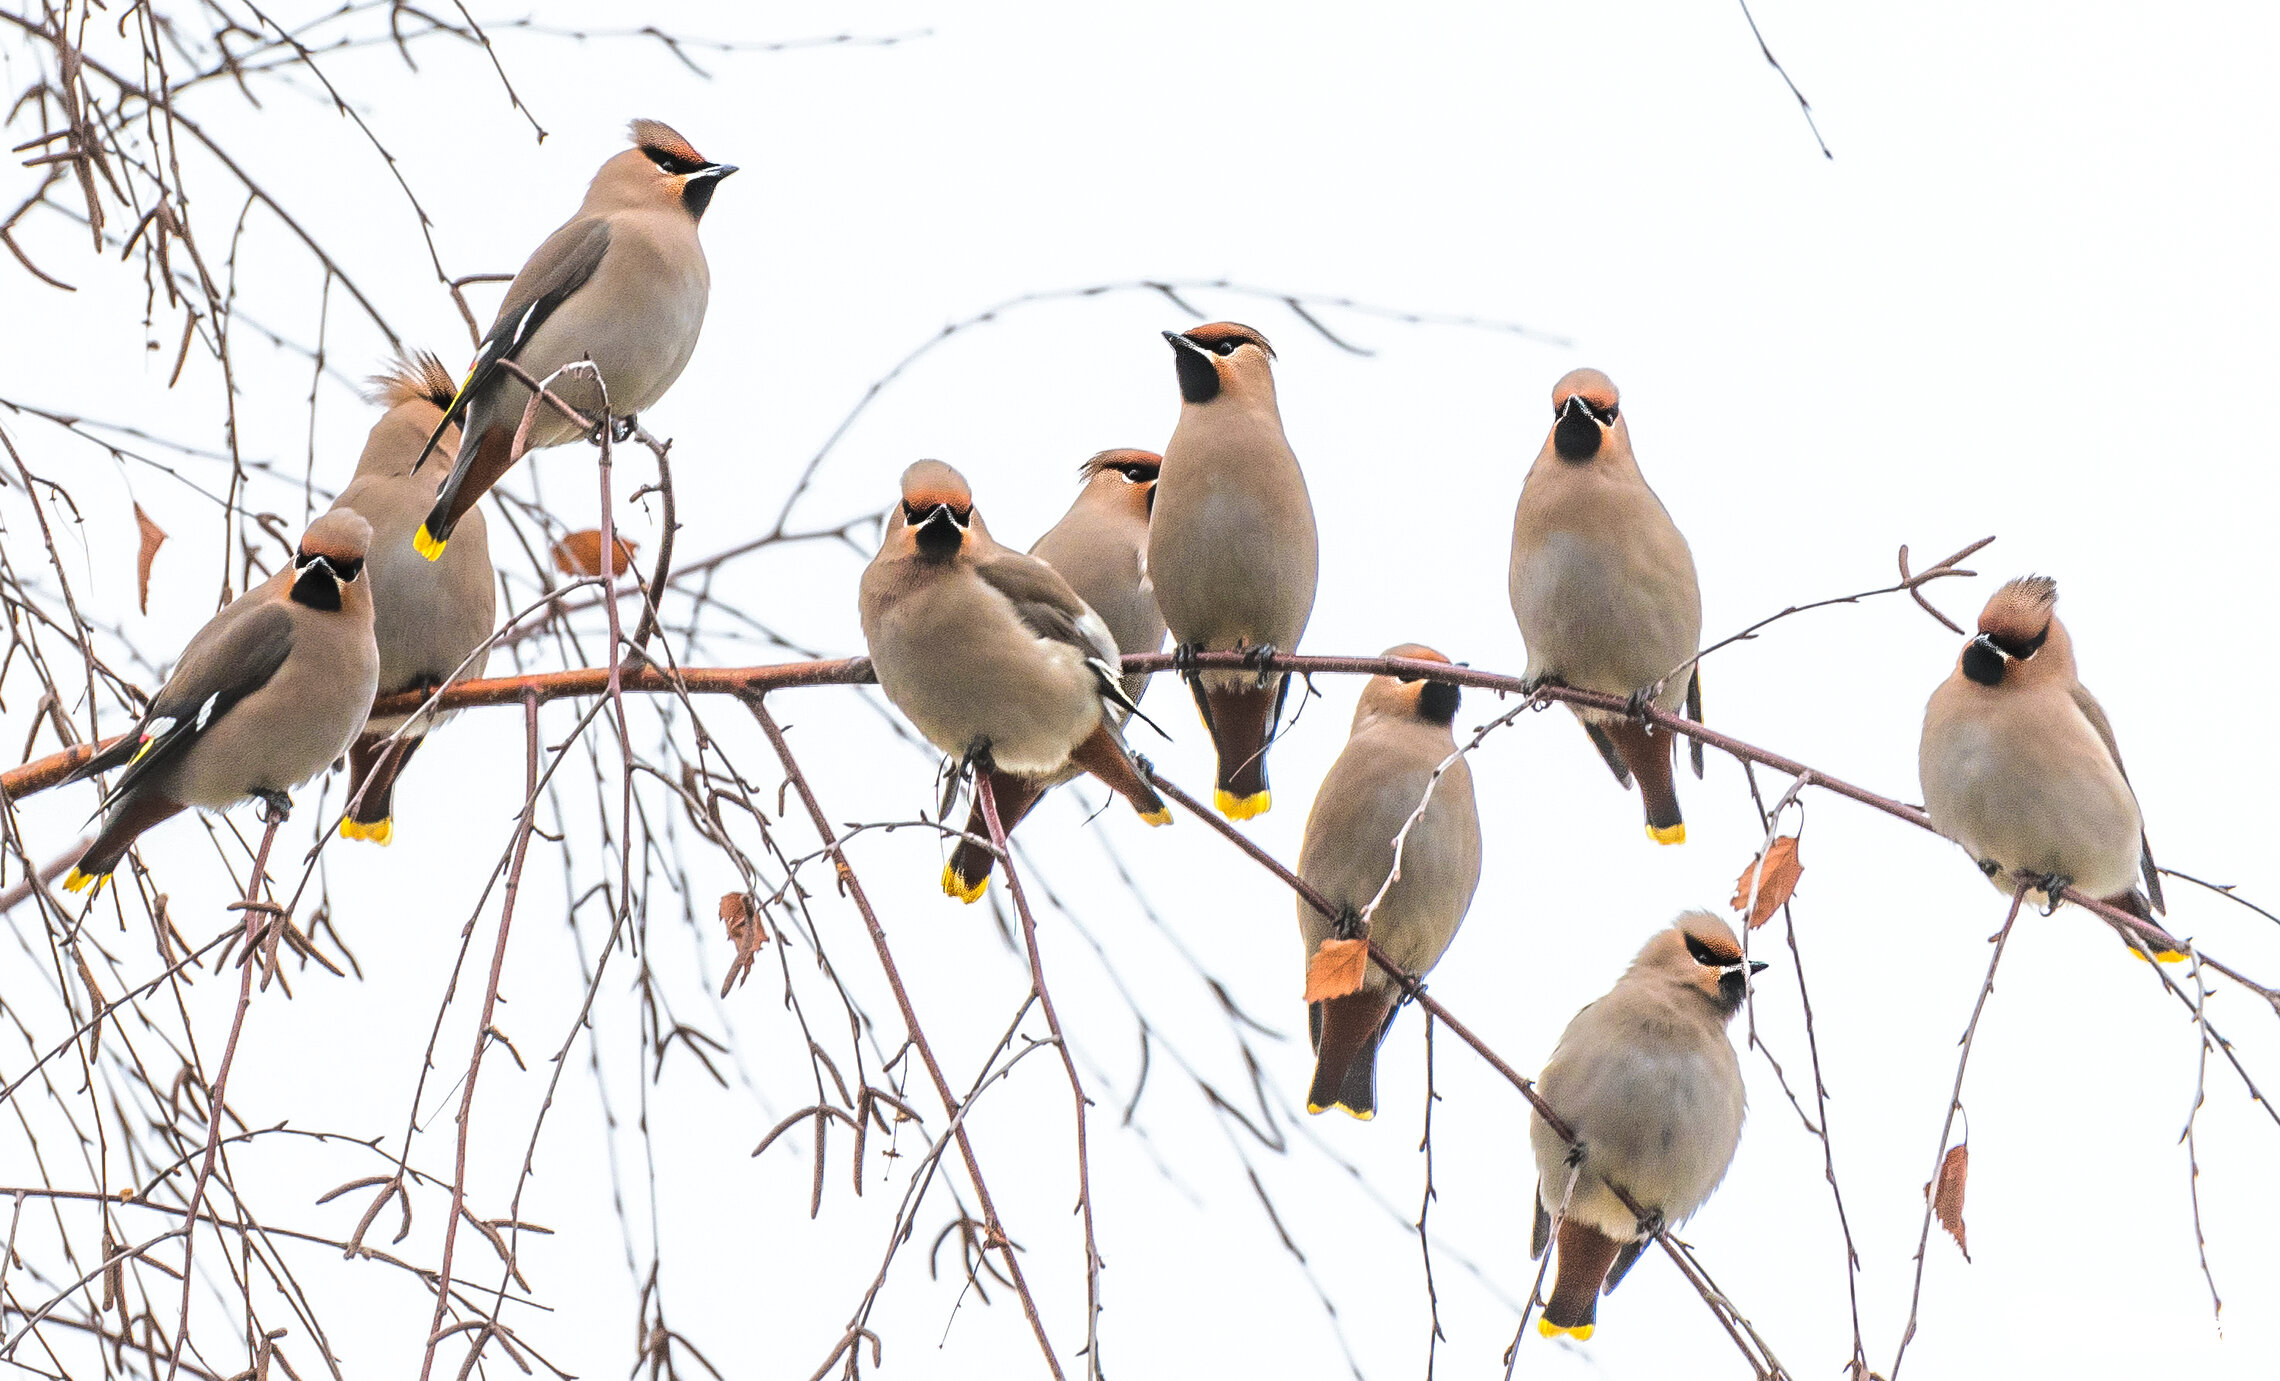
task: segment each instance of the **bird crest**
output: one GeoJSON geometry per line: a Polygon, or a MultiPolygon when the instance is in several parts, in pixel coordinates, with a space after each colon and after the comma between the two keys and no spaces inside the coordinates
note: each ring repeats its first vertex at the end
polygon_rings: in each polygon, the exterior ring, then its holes
{"type": "Polygon", "coordinates": [[[662,122],[653,119],[639,118],[630,123],[630,139],[646,155],[659,164],[690,164],[689,171],[708,163],[683,136],[662,122]]]}
{"type": "MultiPolygon", "coordinates": [[[[1978,625],[1979,631],[2006,646],[2037,644],[2049,627],[2057,597],[2056,581],[2050,577],[2031,575],[2009,581],[1995,592],[1982,611],[1978,625]]],[[[2025,655],[2015,650],[2013,656],[2025,655]]]]}
{"type": "Polygon", "coordinates": [[[429,352],[415,351],[399,355],[390,368],[369,378],[366,399],[373,404],[389,408],[416,401],[426,401],[441,409],[448,408],[456,395],[459,386],[437,356],[429,352]]]}
{"type": "Polygon", "coordinates": [[[1187,339],[1216,353],[1222,353],[1222,346],[1229,350],[1236,346],[1247,343],[1259,346],[1271,359],[1276,357],[1274,349],[1263,334],[1249,326],[1232,322],[1216,322],[1197,327],[1184,333],[1187,339]]]}
{"type": "Polygon", "coordinates": [[[1163,459],[1159,454],[1145,450],[1125,448],[1104,450],[1088,458],[1080,467],[1080,479],[1087,481],[1103,473],[1117,470],[1136,484],[1156,479],[1163,459]]]}

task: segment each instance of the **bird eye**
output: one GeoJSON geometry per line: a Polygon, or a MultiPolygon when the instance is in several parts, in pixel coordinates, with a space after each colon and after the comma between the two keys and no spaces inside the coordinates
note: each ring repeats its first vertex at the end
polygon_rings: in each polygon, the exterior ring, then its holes
{"type": "Polygon", "coordinates": [[[1619,415],[1619,407],[1611,406],[1604,409],[1593,409],[1593,414],[1602,424],[1611,426],[1617,419],[1619,415]]]}
{"type": "Polygon", "coordinates": [[[1127,481],[1136,484],[1145,483],[1155,478],[1155,472],[1146,467],[1135,465],[1120,467],[1120,472],[1127,481]]]}
{"type": "Polygon", "coordinates": [[[1723,968],[1728,964],[1713,952],[1705,943],[1688,934],[1685,938],[1686,949],[1696,962],[1707,967],[1723,968]]]}
{"type": "Polygon", "coordinates": [[[1240,343],[1231,339],[1219,342],[1214,348],[1215,353],[1223,357],[1230,356],[1240,343]]]}

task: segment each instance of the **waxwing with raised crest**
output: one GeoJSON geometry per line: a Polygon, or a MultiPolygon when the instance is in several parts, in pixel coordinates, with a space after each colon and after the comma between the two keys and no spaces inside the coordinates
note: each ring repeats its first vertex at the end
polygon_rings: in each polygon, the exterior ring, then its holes
{"type": "MultiPolygon", "coordinates": [[[[1031,548],[1030,554],[1054,568],[1108,629],[1120,653],[1129,656],[1160,651],[1167,630],[1143,571],[1151,508],[1161,457],[1146,450],[1118,449],[1094,454],[1081,468],[1082,486],[1068,513],[1031,548]]],[[[969,812],[965,839],[954,849],[944,880],[945,891],[969,901],[980,898],[994,865],[993,854],[979,842],[989,836],[978,800],[969,812]]],[[[991,779],[1005,829],[1010,833],[1047,791],[1081,774],[1073,762],[1045,777],[1025,777],[996,772],[991,779]]],[[[1147,673],[1126,673],[1119,679],[1124,698],[1136,707],[1150,680],[1147,673]]],[[[1118,728],[1126,727],[1133,710],[1121,702],[1106,707],[1118,728]]]]}
{"type": "MultiPolygon", "coordinates": [[[[1122,702],[1120,652],[1107,627],[1050,565],[995,543],[961,473],[940,461],[923,460],[906,469],[879,551],[862,575],[859,616],[880,688],[922,734],[963,768],[1021,778],[1049,779],[1072,764],[1124,795],[1150,824],[1169,823],[1169,812],[1133,760],[1107,707],[1122,702]]],[[[954,862],[945,865],[944,890],[968,900],[980,890],[963,887],[954,862]]]]}
{"type": "MultiPolygon", "coordinates": [[[[1308,817],[1298,867],[1299,876],[1342,912],[1328,918],[1302,898],[1297,905],[1302,950],[1310,960],[1325,940],[1351,931],[1375,899],[1366,932],[1394,963],[1420,977],[1441,960],[1463,920],[1480,879],[1482,840],[1469,767],[1456,753],[1452,727],[1461,699],[1457,686],[1420,678],[1381,675],[1370,678],[1362,690],[1347,745],[1321,784],[1308,817]],[[1396,879],[1395,839],[1402,839],[1396,879]]],[[[1390,974],[1372,960],[1358,991],[1309,1005],[1309,1026],[1316,1063],[1307,1103],[1310,1114],[1335,1107],[1365,1121],[1375,1116],[1375,1058],[1403,995],[1390,974]]],[[[1402,644],[1382,655],[1446,664],[1447,657],[1423,645],[1402,644]]]]}
{"type": "Polygon", "coordinates": [[[433,451],[450,425],[463,424],[454,464],[414,542],[430,561],[440,556],[466,512],[526,451],[577,440],[583,432],[551,407],[538,407],[519,450],[515,438],[533,394],[501,364],[510,360],[569,405],[618,428],[658,402],[683,371],[696,346],[709,299],[709,270],[697,229],[721,181],[738,169],[705,159],[680,134],[656,120],[638,119],[630,124],[634,146],[607,159],[595,176],[576,215],[547,238],[516,275],[470,370],[427,444],[433,451]],[[589,358],[601,381],[575,371],[554,379],[557,370],[589,358]]]}
{"type": "MultiPolygon", "coordinates": [[[[1524,482],[1515,515],[1508,592],[1527,651],[1529,680],[1629,697],[1633,705],[1700,717],[1700,674],[1693,664],[1701,629],[1701,603],[1691,550],[1639,469],[1617,389],[1607,374],[1580,368],[1561,377],[1552,393],[1554,424],[1524,482]]],[[[1650,838],[1661,844],[1684,843],[1685,829],[1674,785],[1672,735],[1632,714],[1571,705],[1610,770],[1627,787],[1636,776],[1650,838]]],[[[1700,777],[1704,763],[1699,745],[1692,750],[1693,771],[1700,777]]]]}
{"type": "MultiPolygon", "coordinates": [[[[369,436],[353,477],[332,506],[365,516],[374,532],[366,568],[374,609],[380,695],[433,690],[452,680],[482,676],[496,617],[496,583],[488,546],[487,523],[480,509],[470,509],[459,521],[456,540],[435,562],[426,561],[414,551],[411,538],[437,498],[440,467],[413,471],[423,447],[455,395],[451,377],[433,354],[408,355],[391,371],[374,379],[372,400],[386,409],[369,436]]],[[[444,714],[371,718],[350,753],[349,806],[338,828],[343,837],[387,844],[393,836],[393,792],[399,775],[430,732],[451,716],[444,714]]],[[[447,429],[446,445],[457,436],[447,429]]]]}
{"type": "Polygon", "coordinates": [[[246,798],[259,798],[279,813],[289,806],[288,792],[324,769],[349,748],[365,721],[379,677],[372,602],[365,566],[371,539],[369,522],[352,511],[323,514],[307,528],[292,563],[227,606],[190,639],[175,669],[134,729],[78,767],[71,780],[123,768],[102,802],[103,826],[65,882],[75,892],[109,875],[142,832],[189,807],[220,810],[246,798]]]}
{"type": "MultiPolygon", "coordinates": [[[[2022,879],[2030,881],[2028,897],[2052,906],[2057,887],[2068,884],[2152,923],[2165,904],[2139,809],[2107,714],[2078,678],[2071,637],[2055,613],[2056,581],[2030,575],[2006,583],[1989,599],[1953,670],[1928,701],[1919,752],[1920,779],[1933,827],[1962,846],[1998,890],[2012,896],[2022,879]]],[[[2158,958],[2183,958],[2172,946],[2156,945],[2158,958]]]]}
{"type": "MultiPolygon", "coordinates": [[[[1164,335],[1173,348],[1182,403],[1180,417],[1164,452],[1145,568],[1179,651],[1294,652],[1310,616],[1317,588],[1318,538],[1306,482],[1282,428],[1272,369],[1273,351],[1264,336],[1247,326],[1223,321],[1164,335]]],[[[1271,807],[1265,759],[1289,684],[1284,673],[1243,670],[1188,672],[1191,689],[1217,752],[1216,806],[1231,819],[1248,819],[1271,807]]]]}
{"type": "Polygon", "coordinates": [[[1731,928],[1709,912],[1691,911],[1654,935],[1611,990],[1573,1017],[1536,1084],[1541,1097],[1576,1136],[1570,1144],[1537,1113],[1530,1115],[1530,1138],[1539,1177],[1531,1258],[1557,1243],[1557,1281],[1539,1323],[1541,1333],[1588,1339],[1594,1330],[1597,1299],[1614,1290],[1659,1226],[1677,1226],[1699,1209],[1722,1181],[1736,1152],[1745,1112],[1745,1083],[1725,1028],[1746,1000],[1751,976],[1766,965],[1749,959],[1731,928]],[[1645,1223],[1608,1186],[1622,1185],[1648,1217],[1645,1223]]]}

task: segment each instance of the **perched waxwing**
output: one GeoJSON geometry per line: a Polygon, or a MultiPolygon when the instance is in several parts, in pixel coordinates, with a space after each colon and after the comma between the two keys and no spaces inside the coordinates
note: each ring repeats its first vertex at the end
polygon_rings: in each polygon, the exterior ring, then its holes
{"type": "MultiPolygon", "coordinates": [[[[1702,607],[1690,547],[1640,472],[1614,382],[1596,369],[1577,369],[1562,377],[1553,390],[1554,425],[1525,480],[1516,511],[1509,574],[1509,596],[1528,652],[1526,675],[1533,681],[1630,697],[1633,703],[1700,718],[1700,672],[1689,662],[1698,649],[1702,607]]],[[[1661,844],[1683,844],[1686,834],[1673,780],[1672,736],[1631,715],[1571,706],[1606,763],[1626,788],[1637,777],[1650,838],[1661,844]]],[[[1703,774],[1701,747],[1691,750],[1695,775],[1703,774]]]]}
{"type": "MultiPolygon", "coordinates": [[[[475,361],[427,444],[434,449],[450,424],[464,422],[455,462],[415,540],[422,556],[436,560],[465,514],[520,456],[512,444],[532,393],[498,364],[511,359],[541,382],[574,360],[591,359],[608,395],[588,376],[566,375],[548,386],[563,401],[593,417],[607,411],[614,426],[653,406],[677,379],[695,349],[709,299],[709,271],[697,228],[721,180],[738,169],[707,160],[676,132],[657,120],[637,119],[630,125],[634,147],[605,160],[576,215],[544,241],[514,278],[475,361]]],[[[581,436],[556,410],[541,405],[534,416],[523,450],[564,444],[581,436]]]]}
{"type": "MultiPolygon", "coordinates": [[[[1121,449],[1099,452],[1081,466],[1082,486],[1068,513],[1031,548],[1031,554],[1054,568],[1108,629],[1121,655],[1159,652],[1167,629],[1142,570],[1148,536],[1149,512],[1162,457],[1144,450],[1121,449]]],[[[970,810],[965,839],[954,850],[944,877],[945,891],[971,903],[983,894],[995,857],[980,841],[989,837],[978,800],[970,810]]],[[[1024,777],[993,771],[991,781],[1004,827],[1009,834],[1048,790],[1080,774],[1073,762],[1047,777],[1024,777]]],[[[1119,682],[1125,700],[1136,706],[1148,683],[1148,673],[1126,673],[1119,682]]],[[[1120,729],[1134,711],[1121,702],[1107,708],[1120,729]]]]}
{"type": "MultiPolygon", "coordinates": [[[[391,372],[373,378],[371,400],[386,410],[369,435],[353,476],[332,507],[361,514],[372,526],[371,554],[367,563],[379,660],[379,694],[433,690],[455,677],[470,679],[483,675],[496,613],[496,590],[484,515],[472,509],[459,520],[456,544],[432,563],[414,552],[411,539],[434,502],[442,473],[435,467],[414,474],[414,465],[455,394],[452,378],[435,356],[423,353],[403,358],[391,372]]],[[[388,844],[392,836],[392,794],[395,781],[428,734],[450,716],[445,713],[411,722],[403,715],[372,718],[350,753],[349,807],[338,827],[343,837],[388,844]]],[[[454,429],[445,429],[445,445],[457,439],[454,429]]]]}
{"type": "MultiPolygon", "coordinates": [[[[907,469],[879,551],[860,580],[859,613],[874,671],[882,690],[929,741],[963,765],[1020,778],[1050,778],[1072,763],[1126,797],[1151,825],[1170,823],[1169,811],[1135,764],[1106,705],[1124,702],[1118,645],[1102,621],[1045,561],[998,546],[974,507],[970,489],[960,472],[940,461],[922,460],[907,469]]],[[[955,873],[946,863],[943,886],[949,894],[972,900],[955,873]]]]}
{"type": "MultiPolygon", "coordinates": [[[[1458,686],[1377,675],[1362,690],[1347,745],[1322,783],[1307,819],[1298,875],[1344,913],[1334,922],[1302,899],[1297,907],[1302,945],[1308,959],[1386,888],[1370,920],[1369,935],[1404,971],[1421,976],[1438,962],[1461,925],[1479,881],[1482,841],[1469,769],[1457,754],[1451,727],[1461,699],[1458,686]],[[1386,886],[1395,866],[1394,842],[1431,786],[1432,797],[1402,846],[1399,879],[1386,886]],[[1446,761],[1449,765],[1436,784],[1433,773],[1446,761]]],[[[1364,1121],[1375,1115],[1375,1057],[1403,993],[1373,960],[1358,991],[1309,1006],[1309,1028],[1317,1062],[1307,1103],[1311,1114],[1334,1106],[1364,1121]]],[[[1404,643],[1382,655],[1447,663],[1448,658],[1428,647],[1404,643]]]]}
{"type": "Polygon", "coordinates": [[[134,730],[78,768],[72,780],[124,767],[102,804],[103,827],[64,883],[77,892],[109,875],[142,832],[188,807],[220,810],[251,796],[284,811],[290,789],[320,772],[346,751],[363,725],[379,679],[372,598],[363,572],[372,534],[368,522],[352,511],[323,514],[305,531],[293,563],[224,608],[189,641],[177,666],[134,730]]]}
{"type": "MultiPolygon", "coordinates": [[[[1183,655],[1206,651],[1293,652],[1306,626],[1317,590],[1318,534],[1304,477],[1282,429],[1272,372],[1273,351],[1260,332],[1222,321],[1177,334],[1165,331],[1175,356],[1183,408],[1165,449],[1145,568],[1177,648],[1183,655]]],[[[1271,807],[1265,761],[1289,682],[1283,674],[1220,670],[1186,674],[1217,754],[1216,806],[1232,820],[1248,819],[1271,807]]]]}
{"type": "Polygon", "coordinates": [[[1650,939],[1614,988],[1573,1017],[1538,1082],[1538,1092],[1578,1138],[1572,1146],[1532,1113],[1530,1135],[1539,1178],[1531,1257],[1540,1257],[1556,1236],[1558,1277],[1538,1326],[1544,1335],[1591,1336],[1598,1295],[1613,1291],[1658,1227],[1678,1225],[1702,1206],[1724,1177],[1737,1148],[1745,1110],[1745,1085],[1725,1027],[1745,1002],[1750,976],[1767,966],[1747,959],[1731,928],[1712,914],[1694,910],[1650,939]],[[1621,1185],[1650,1217],[1643,1224],[1608,1186],[1621,1185]]]}
{"type": "MultiPolygon", "coordinates": [[[[2070,635],[2055,614],[2056,581],[2031,575],[2005,584],[1990,598],[1952,673],[1929,700],[1919,751],[1920,780],[1933,827],[1962,846],[1999,891],[2012,896],[2022,875],[2038,881],[2028,894],[2050,906],[2056,888],[2069,884],[2152,923],[2165,904],[2134,791],[2128,781],[2108,718],[2096,698],[2078,682],[2070,635]]],[[[2184,956],[2164,947],[2155,957],[2176,961],[2184,956]]]]}

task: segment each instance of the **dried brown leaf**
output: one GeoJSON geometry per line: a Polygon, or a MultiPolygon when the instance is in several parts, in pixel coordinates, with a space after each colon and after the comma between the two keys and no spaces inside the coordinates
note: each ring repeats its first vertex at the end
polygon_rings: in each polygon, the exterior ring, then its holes
{"type": "Polygon", "coordinates": [[[138,594],[140,611],[147,614],[148,599],[151,575],[156,555],[168,536],[147,514],[137,502],[133,509],[139,531],[138,580],[138,594]]]}
{"type": "Polygon", "coordinates": [[[760,949],[769,938],[758,911],[747,893],[728,893],[719,902],[719,915],[736,950],[736,955],[724,980],[721,992],[724,998],[734,985],[747,978],[760,949]]]}
{"type": "MultiPolygon", "coordinates": [[[[593,576],[600,572],[601,535],[598,529],[587,529],[568,534],[554,545],[551,555],[559,571],[572,576],[593,576]]],[[[616,536],[614,543],[616,550],[611,577],[621,576],[632,566],[636,546],[623,536],[616,536]]]]}
{"type": "Polygon", "coordinates": [[[1968,1169],[1968,1149],[1966,1144],[1958,1144],[1947,1152],[1941,1166],[1933,1199],[1934,1213],[1941,1225],[1955,1239],[1967,1262],[1970,1258],[1967,1245],[1963,1211],[1968,1169]]]}
{"type": "Polygon", "coordinates": [[[1757,884],[1756,905],[1749,913],[1747,923],[1750,930],[1760,927],[1790,899],[1802,875],[1796,836],[1781,836],[1776,838],[1762,861],[1755,859],[1741,872],[1730,906],[1738,912],[1750,906],[1753,882],[1763,866],[1763,881],[1757,884]]]}
{"type": "Polygon", "coordinates": [[[1349,939],[1330,938],[1323,941],[1308,963],[1303,1000],[1311,1004],[1344,996],[1360,990],[1365,976],[1369,957],[1367,941],[1359,938],[1349,939]]]}

